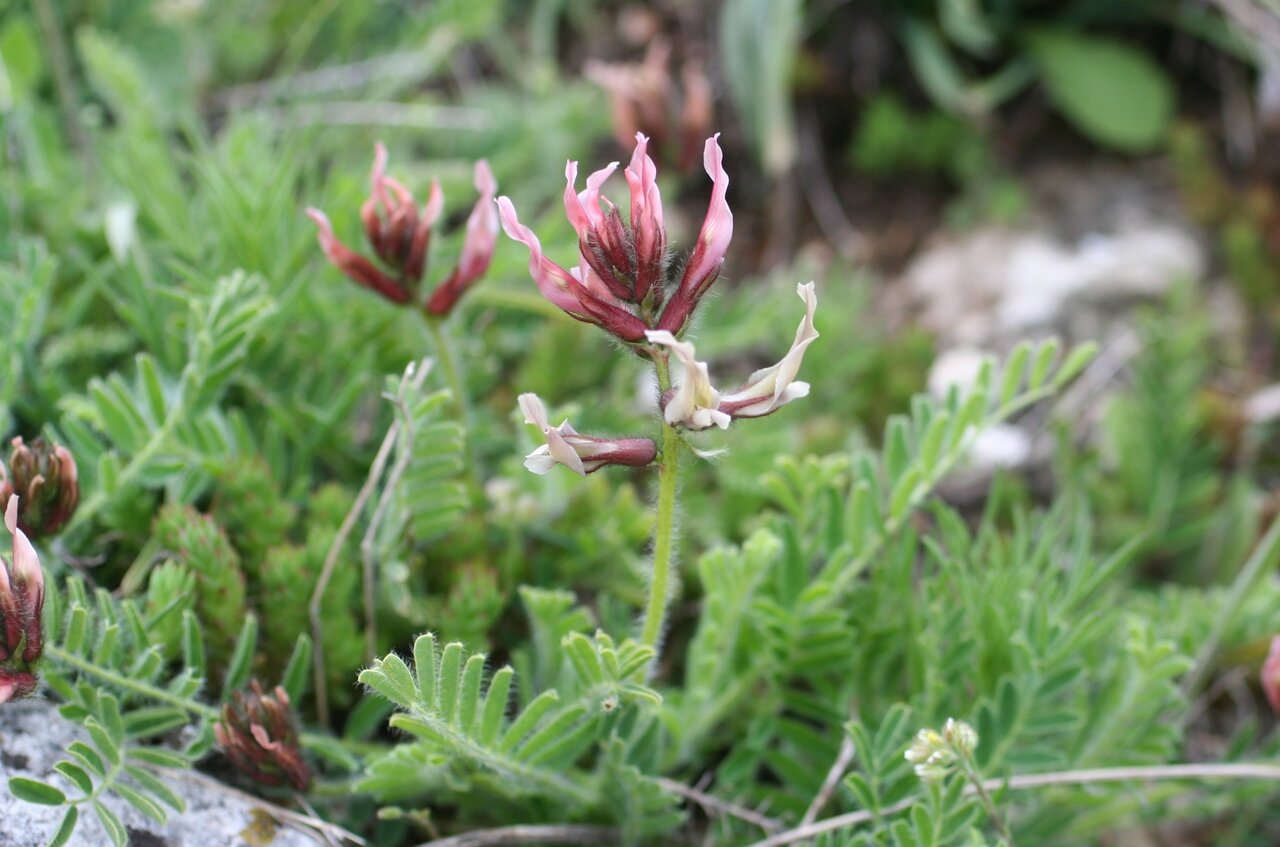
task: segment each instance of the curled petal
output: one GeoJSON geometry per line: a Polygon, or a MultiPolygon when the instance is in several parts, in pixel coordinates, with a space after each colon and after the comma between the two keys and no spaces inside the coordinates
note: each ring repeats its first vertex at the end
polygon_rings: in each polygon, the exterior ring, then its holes
{"type": "Polygon", "coordinates": [[[559,308],[580,319],[587,319],[576,292],[581,287],[567,271],[544,256],[539,239],[530,229],[519,222],[514,207],[509,198],[504,196],[497,199],[501,224],[508,237],[525,245],[530,251],[529,271],[543,296],[559,308]]]}
{"type": "Polygon", "coordinates": [[[707,140],[704,147],[704,167],[713,181],[713,191],[698,241],[686,267],[677,291],[659,321],[659,328],[677,333],[683,328],[696,305],[719,274],[733,232],[733,217],[726,198],[729,179],[723,167],[723,154],[718,144],[718,133],[707,140]]]}
{"type": "Polygon", "coordinates": [[[600,188],[619,165],[615,162],[590,175],[587,180],[586,189],[580,193],[576,192],[577,161],[569,161],[566,166],[566,188],[564,194],[564,202],[567,216],[581,240],[586,241],[591,231],[599,227],[604,222],[604,214],[600,206],[600,188]]]}
{"type": "Polygon", "coordinates": [[[813,282],[797,285],[797,293],[806,304],[805,314],[797,329],[792,346],[782,360],[770,367],[755,371],[741,387],[721,397],[718,409],[734,417],[745,418],[767,415],[789,402],[808,395],[810,387],[808,383],[795,380],[806,349],[819,335],[813,323],[817,300],[813,282]]]}
{"type": "Polygon", "coordinates": [[[635,299],[641,302],[660,280],[666,244],[662,205],[656,179],[656,165],[647,154],[648,138],[637,132],[635,152],[625,174],[631,192],[631,230],[635,248],[637,269],[636,274],[635,299]]]}
{"type": "Polygon", "coordinates": [[[696,361],[696,351],[691,343],[678,341],[668,330],[648,331],[645,336],[651,343],[669,347],[684,365],[684,373],[679,386],[666,400],[663,417],[669,425],[701,430],[714,425],[726,430],[732,418],[718,409],[720,400],[719,393],[711,386],[706,364],[696,361]]]}
{"type": "Polygon", "coordinates": [[[326,215],[318,209],[308,208],[307,213],[318,229],[317,235],[319,243],[327,259],[337,268],[356,283],[375,291],[394,303],[406,303],[410,298],[410,293],[402,286],[384,274],[368,260],[348,248],[337,239],[326,215]]]}
{"type": "Polygon", "coordinates": [[[497,188],[497,183],[487,162],[482,159],[475,164],[475,187],[480,196],[467,221],[465,238],[457,265],[451,274],[432,295],[427,305],[427,311],[432,314],[441,315],[448,314],[463,292],[488,269],[494,253],[499,226],[498,213],[494,200],[497,188]]]}

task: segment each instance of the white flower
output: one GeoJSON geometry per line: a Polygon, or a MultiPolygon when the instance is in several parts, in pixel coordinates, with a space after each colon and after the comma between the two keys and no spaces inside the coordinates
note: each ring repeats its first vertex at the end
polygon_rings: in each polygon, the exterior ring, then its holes
{"type": "Polygon", "coordinates": [[[810,384],[796,379],[806,349],[819,335],[813,323],[817,300],[813,282],[797,285],[797,293],[806,304],[805,314],[797,329],[793,344],[785,356],[773,366],[755,371],[741,387],[721,397],[718,409],[735,418],[759,417],[769,414],[793,400],[808,396],[810,384]]]}
{"type": "Polygon", "coordinates": [[[731,416],[719,410],[720,395],[711,385],[706,364],[696,361],[696,351],[691,343],[678,341],[670,331],[658,330],[644,333],[651,343],[670,347],[684,367],[684,373],[679,386],[667,401],[664,410],[664,418],[670,426],[681,426],[694,430],[702,430],[714,425],[726,430],[731,420],[731,416]]]}
{"type": "Polygon", "coordinates": [[[536,394],[526,393],[519,396],[518,403],[527,423],[537,426],[542,432],[547,442],[526,456],[525,467],[534,473],[545,474],[558,464],[564,465],[580,475],[585,475],[609,464],[640,466],[650,464],[656,456],[656,447],[651,439],[609,439],[582,435],[576,432],[567,420],[555,427],[549,424],[546,407],[536,394]]]}

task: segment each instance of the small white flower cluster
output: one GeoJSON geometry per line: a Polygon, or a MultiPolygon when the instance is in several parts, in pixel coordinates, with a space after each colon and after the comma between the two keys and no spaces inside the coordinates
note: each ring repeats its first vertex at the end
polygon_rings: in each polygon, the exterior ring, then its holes
{"type": "Polygon", "coordinates": [[[904,756],[913,766],[918,777],[927,782],[937,782],[946,777],[960,760],[970,756],[978,744],[978,735],[970,724],[949,717],[941,733],[932,729],[920,729],[904,756]]]}

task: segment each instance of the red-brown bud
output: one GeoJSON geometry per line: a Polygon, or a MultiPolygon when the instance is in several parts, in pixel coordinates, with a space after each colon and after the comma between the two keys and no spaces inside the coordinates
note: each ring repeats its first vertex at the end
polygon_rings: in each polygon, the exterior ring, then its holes
{"type": "Polygon", "coordinates": [[[47,537],[56,534],[73,516],[79,500],[77,468],[71,453],[64,447],[38,438],[30,445],[25,444],[21,436],[12,440],[13,449],[7,475],[0,467],[0,508],[6,507],[11,497],[17,494],[21,499],[17,525],[32,537],[47,537]]]}
{"type": "Polygon", "coordinates": [[[305,791],[310,784],[311,774],[301,755],[298,731],[287,693],[279,686],[270,694],[265,693],[257,680],[252,680],[248,689],[235,692],[223,709],[222,717],[214,728],[216,738],[223,752],[235,767],[261,784],[276,786],[287,782],[299,791],[305,791]]]}

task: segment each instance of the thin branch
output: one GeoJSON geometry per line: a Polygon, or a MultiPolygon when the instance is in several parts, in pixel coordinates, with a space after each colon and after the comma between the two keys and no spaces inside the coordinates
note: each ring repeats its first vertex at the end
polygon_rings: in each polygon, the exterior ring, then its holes
{"type": "Polygon", "coordinates": [[[665,790],[683,797],[695,803],[706,812],[734,817],[758,827],[768,833],[780,832],[784,826],[782,822],[730,801],[706,793],[698,789],[670,779],[659,777],[655,781],[665,790]]]}
{"type": "Polygon", "coordinates": [[[455,40],[442,30],[442,35],[433,35],[423,49],[392,54],[347,64],[331,66],[301,73],[278,76],[264,81],[229,87],[216,93],[213,106],[220,111],[240,111],[251,105],[276,98],[294,98],[357,90],[380,80],[400,80],[412,82],[429,76],[441,63],[441,57],[449,55],[455,40]]]}
{"type": "MultiPolygon", "coordinates": [[[[1280,780],[1280,765],[1232,763],[1228,764],[1197,764],[1106,768],[1019,775],[1004,779],[985,780],[982,785],[987,791],[1022,790],[1046,787],[1084,785],[1111,782],[1236,779],[1245,780],[1280,780]]],[[[892,815],[910,808],[923,798],[910,797],[877,811],[864,810],[834,817],[799,827],[754,843],[749,847],[781,847],[831,832],[892,815]]],[[[978,793],[972,784],[963,791],[966,796],[978,793]]]]}
{"type": "Polygon", "coordinates": [[[205,776],[194,770],[177,769],[148,765],[144,767],[172,782],[184,781],[198,785],[206,791],[221,793],[238,799],[264,811],[280,824],[318,835],[325,840],[364,846],[367,842],[363,838],[335,824],[329,822],[313,814],[303,814],[278,805],[205,776]]]}
{"type": "Polygon", "coordinates": [[[622,836],[620,829],[605,826],[566,824],[520,825],[473,831],[422,843],[417,847],[506,847],[510,845],[615,845],[621,842],[622,836]]]}
{"type": "Polygon", "coordinates": [[[346,125],[351,126],[389,126],[422,129],[480,132],[491,128],[490,116],[482,110],[463,107],[411,104],[396,102],[332,101],[321,103],[305,103],[288,106],[260,108],[253,110],[275,126],[290,127],[346,125]]]}
{"type": "MultiPolygon", "coordinates": [[[[389,428],[375,457],[366,480],[333,540],[328,552],[309,605],[309,613],[313,646],[313,670],[317,717],[322,726],[328,726],[329,714],[326,685],[327,677],[322,635],[323,625],[321,605],[339,557],[354,527],[382,477],[399,432],[400,422],[395,420],[389,428]]],[[[401,392],[403,396],[404,385],[402,381],[401,392]]],[[[420,379],[414,388],[421,385],[420,379]]]]}
{"type": "MultiPolygon", "coordinates": [[[[414,431],[412,425],[412,416],[404,401],[403,391],[392,400],[400,414],[400,429],[404,431],[405,438],[385,483],[360,545],[363,565],[363,584],[366,642],[366,660],[372,662],[376,652],[375,583],[374,542],[393,499],[395,491],[413,456],[414,431]]],[[[411,378],[415,390],[422,384],[434,363],[430,358],[421,360],[411,378]]]]}
{"type": "Polygon", "coordinates": [[[846,734],[843,738],[838,754],[819,791],[806,811],[800,822],[800,826],[805,826],[816,820],[818,815],[829,801],[839,784],[845,772],[854,758],[856,751],[852,738],[846,734]]]}

